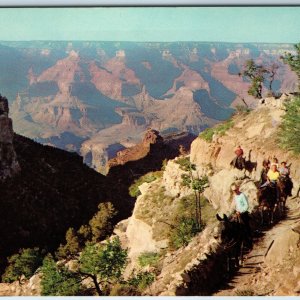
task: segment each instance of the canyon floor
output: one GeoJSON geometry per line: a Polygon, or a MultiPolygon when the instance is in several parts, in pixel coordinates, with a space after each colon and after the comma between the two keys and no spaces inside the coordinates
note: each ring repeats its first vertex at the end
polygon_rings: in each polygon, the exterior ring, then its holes
{"type": "MultiPolygon", "coordinates": [[[[282,236],[286,236],[286,232],[293,228],[295,233],[300,221],[300,197],[292,197],[287,200],[287,214],[285,218],[281,220],[268,230],[262,230],[262,236],[254,240],[255,243],[252,251],[246,255],[243,265],[234,275],[230,280],[221,287],[219,291],[212,295],[217,296],[284,296],[291,295],[295,296],[300,295],[300,277],[299,256],[291,246],[289,251],[294,252],[294,255],[284,255],[284,250],[279,250],[283,256],[284,262],[281,264],[266,262],[266,257],[270,255],[273,240],[282,239],[282,236]]],[[[281,246],[284,248],[284,242],[281,246]]],[[[272,255],[276,253],[275,251],[272,255]]]]}

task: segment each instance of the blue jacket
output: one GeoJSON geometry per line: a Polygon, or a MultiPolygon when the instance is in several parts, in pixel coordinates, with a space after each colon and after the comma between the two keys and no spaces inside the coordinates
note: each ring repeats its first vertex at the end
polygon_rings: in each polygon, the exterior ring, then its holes
{"type": "Polygon", "coordinates": [[[234,198],[235,204],[235,208],[237,212],[243,213],[247,211],[249,207],[248,200],[244,193],[241,192],[239,195],[235,195],[234,198]]]}

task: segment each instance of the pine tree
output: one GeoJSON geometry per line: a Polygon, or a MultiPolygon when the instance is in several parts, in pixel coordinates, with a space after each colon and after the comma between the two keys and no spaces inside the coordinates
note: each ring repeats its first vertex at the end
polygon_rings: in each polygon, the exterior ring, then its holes
{"type": "Polygon", "coordinates": [[[71,258],[77,255],[80,249],[79,240],[75,230],[73,228],[69,228],[66,233],[66,244],[64,245],[60,245],[56,254],[56,255],[59,259],[64,258],[71,258]]]}
{"type": "Polygon", "coordinates": [[[258,65],[256,65],[253,59],[251,59],[246,62],[243,72],[238,75],[243,76],[244,76],[248,78],[251,82],[251,86],[249,87],[248,94],[253,96],[254,97],[259,99],[262,98],[262,90],[263,84],[265,77],[269,72],[267,69],[262,66],[258,65]]]}
{"type": "Polygon", "coordinates": [[[98,207],[99,210],[92,218],[89,223],[91,229],[92,237],[92,242],[94,243],[102,240],[106,238],[111,233],[113,226],[112,222],[111,222],[113,218],[116,214],[117,213],[113,206],[111,202],[107,202],[105,203],[100,203],[98,207]]]}

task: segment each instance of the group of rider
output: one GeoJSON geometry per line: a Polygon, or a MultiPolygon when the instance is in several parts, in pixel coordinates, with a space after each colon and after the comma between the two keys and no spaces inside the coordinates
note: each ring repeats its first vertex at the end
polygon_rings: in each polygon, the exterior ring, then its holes
{"type": "MultiPolygon", "coordinates": [[[[280,167],[276,156],[270,161],[269,159],[263,161],[263,167],[261,173],[260,187],[261,189],[271,185],[275,187],[277,191],[277,199],[279,195],[277,184],[278,180],[285,180],[289,186],[289,196],[291,196],[291,191],[293,186],[292,182],[290,178],[290,171],[285,161],[281,162],[280,167]]],[[[233,203],[235,214],[238,218],[245,226],[249,240],[250,244],[250,248],[252,248],[251,228],[249,222],[249,215],[248,211],[249,207],[247,196],[239,190],[239,185],[234,184],[231,189],[234,194],[233,203]]],[[[237,162],[243,157],[244,152],[240,145],[235,151],[236,158],[230,163],[235,167],[237,162]]]]}

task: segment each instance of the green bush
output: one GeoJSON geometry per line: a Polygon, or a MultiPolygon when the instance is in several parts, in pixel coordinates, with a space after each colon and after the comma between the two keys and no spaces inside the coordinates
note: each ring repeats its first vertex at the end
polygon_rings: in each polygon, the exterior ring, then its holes
{"type": "Polygon", "coordinates": [[[175,163],[179,164],[183,169],[189,168],[191,164],[190,161],[189,157],[179,157],[176,161],[175,159],[175,163]]]}
{"type": "Polygon", "coordinates": [[[23,274],[28,280],[34,273],[38,267],[42,265],[43,257],[41,253],[38,248],[31,249],[29,248],[27,249],[21,249],[18,254],[15,254],[8,258],[8,262],[9,264],[2,276],[2,282],[12,282],[20,279],[23,274]]]}
{"type": "Polygon", "coordinates": [[[204,228],[199,228],[195,219],[196,218],[188,217],[183,216],[185,217],[180,217],[178,222],[171,231],[170,234],[169,246],[173,249],[177,249],[183,246],[187,246],[188,244],[195,235],[203,229],[204,228]]]}
{"type": "Polygon", "coordinates": [[[143,252],[138,258],[139,265],[142,267],[148,266],[155,266],[157,263],[160,257],[158,253],[154,252],[143,252]]]}
{"type": "Polygon", "coordinates": [[[137,290],[141,292],[150,285],[154,282],[156,276],[154,273],[145,271],[147,272],[140,272],[134,275],[128,280],[128,284],[136,288],[137,288],[137,290]]]}
{"type": "Polygon", "coordinates": [[[145,182],[149,183],[152,182],[157,179],[162,177],[163,171],[158,171],[154,172],[150,172],[140,177],[139,179],[135,180],[133,184],[129,187],[129,193],[131,197],[137,197],[141,194],[139,188],[139,186],[143,184],[145,182]]]}
{"type": "Polygon", "coordinates": [[[67,268],[63,266],[59,267],[53,259],[49,254],[43,261],[41,286],[42,288],[42,296],[72,296],[81,295],[83,292],[83,288],[81,285],[81,280],[80,276],[76,273],[70,272],[67,268]]]}
{"type": "Polygon", "coordinates": [[[199,137],[203,139],[208,142],[212,142],[213,135],[216,134],[220,136],[223,136],[228,130],[234,126],[234,123],[232,119],[230,119],[218,125],[217,125],[214,127],[205,129],[204,131],[200,133],[199,137]]]}
{"type": "Polygon", "coordinates": [[[299,96],[290,102],[285,105],[286,109],[286,114],[281,118],[283,119],[278,133],[279,145],[284,149],[292,151],[296,154],[300,154],[300,141],[299,137],[300,133],[300,98],[299,96]]]}
{"type": "Polygon", "coordinates": [[[235,110],[236,108],[235,114],[247,114],[252,111],[251,110],[249,107],[248,107],[244,105],[236,105],[235,110]]]}

